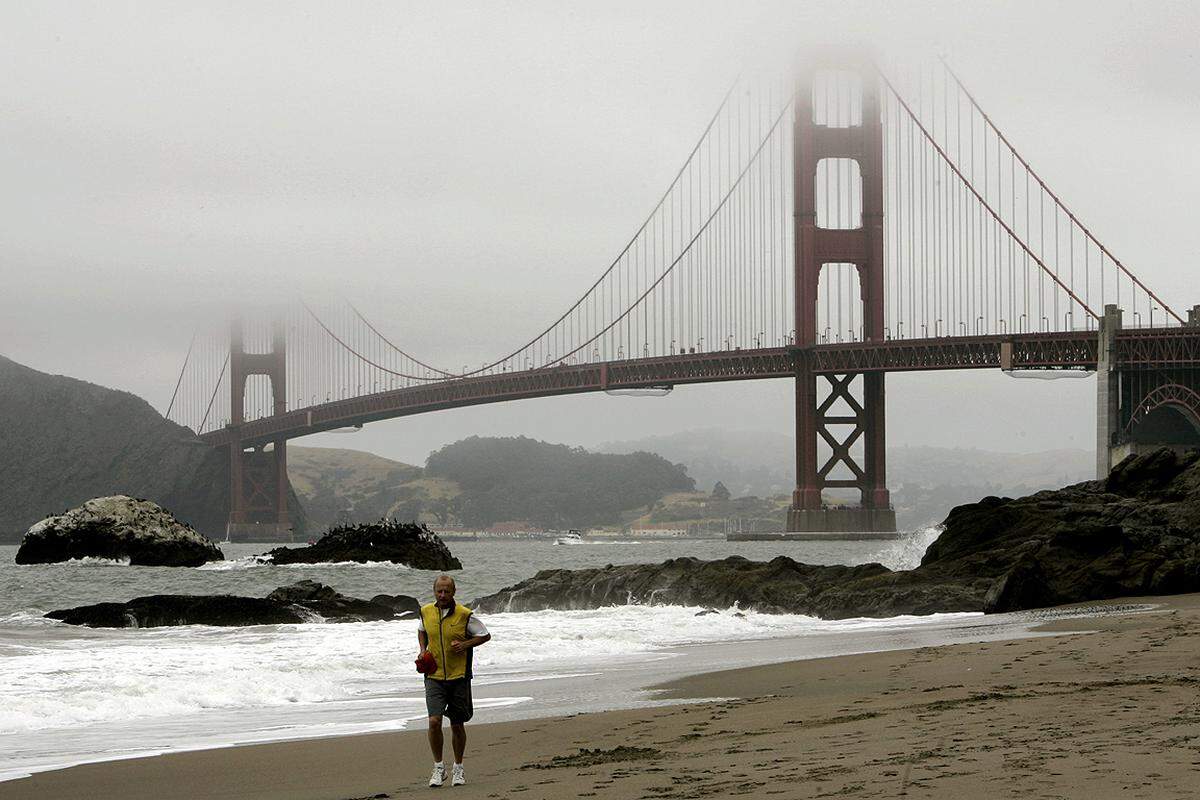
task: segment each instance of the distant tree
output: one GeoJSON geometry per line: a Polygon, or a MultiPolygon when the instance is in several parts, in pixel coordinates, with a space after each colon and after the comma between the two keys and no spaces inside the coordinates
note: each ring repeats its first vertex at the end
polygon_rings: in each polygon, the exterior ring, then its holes
{"type": "Polygon", "coordinates": [[[712,491],[711,496],[714,501],[727,501],[731,499],[731,494],[725,485],[721,481],[717,481],[712,491]]]}
{"type": "Polygon", "coordinates": [[[454,480],[462,490],[458,507],[450,510],[464,525],[485,526],[501,520],[527,519],[548,528],[583,527],[618,522],[622,511],[649,506],[667,493],[693,491],[696,486],[683,465],[674,464],[652,453],[638,452],[625,455],[590,453],[584,450],[525,438],[470,438],[446,446],[428,456],[426,474],[454,480]]]}

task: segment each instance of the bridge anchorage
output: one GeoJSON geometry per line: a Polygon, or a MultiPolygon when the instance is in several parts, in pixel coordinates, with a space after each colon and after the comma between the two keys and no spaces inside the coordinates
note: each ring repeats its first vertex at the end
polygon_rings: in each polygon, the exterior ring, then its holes
{"type": "Polygon", "coordinates": [[[575,303],[533,339],[480,368],[442,369],[399,348],[350,304],[316,308],[302,303],[277,315],[261,310],[190,347],[167,415],[213,446],[229,449],[229,537],[290,538],[286,442],[315,433],[455,407],[588,392],[620,392],[734,380],[787,379],[795,385],[796,485],[786,523],[790,531],[894,531],[886,468],[885,376],[888,372],[970,369],[1098,371],[1097,472],[1103,475],[1121,455],[1154,445],[1200,446],[1200,305],[1182,318],[1111,253],[1045,183],[944,63],[893,75],[862,59],[822,56],[796,76],[731,86],[671,184],[631,239],[575,303]]]}

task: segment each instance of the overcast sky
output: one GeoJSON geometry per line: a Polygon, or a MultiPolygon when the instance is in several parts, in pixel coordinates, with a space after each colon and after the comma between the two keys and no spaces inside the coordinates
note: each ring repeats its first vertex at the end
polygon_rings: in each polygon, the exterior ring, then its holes
{"type": "MultiPolygon", "coordinates": [[[[164,409],[195,324],[237,295],[269,299],[273,292],[342,293],[404,348],[443,365],[475,363],[508,351],[552,320],[605,268],[665,188],[734,75],[760,52],[849,39],[944,52],[1009,138],[1108,247],[1178,310],[1200,301],[1200,228],[1195,219],[1200,183],[1200,9],[1192,3],[969,4],[781,3],[524,3],[518,4],[0,2],[0,354],[31,366],[135,392],[164,409]]],[[[374,424],[357,434],[313,437],[300,443],[356,447],[419,463],[431,449],[466,435],[525,435],[582,445],[711,426],[792,431],[791,383],[776,381],[682,388],[659,400],[582,396],[464,409],[374,424]]],[[[889,442],[1025,450],[1093,446],[1094,381],[1018,381],[993,371],[889,376],[889,442]]]]}

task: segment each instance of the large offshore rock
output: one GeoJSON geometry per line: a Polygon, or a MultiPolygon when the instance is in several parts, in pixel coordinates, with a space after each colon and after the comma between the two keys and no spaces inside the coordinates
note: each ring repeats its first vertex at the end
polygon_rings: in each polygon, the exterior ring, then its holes
{"type": "Polygon", "coordinates": [[[394,619],[398,614],[392,606],[342,595],[326,585],[307,580],[274,590],[265,599],[230,595],[157,595],[138,597],[123,603],[110,602],[53,611],[44,616],[71,624],[95,627],[135,628],[189,625],[235,626],[316,622],[351,622],[394,619]]]}
{"type": "Polygon", "coordinates": [[[462,568],[461,562],[453,556],[444,542],[424,525],[386,519],[376,523],[341,527],[332,529],[311,546],[296,548],[276,548],[263,555],[275,564],[357,562],[393,562],[424,570],[456,570],[462,568]]]}
{"type": "Polygon", "coordinates": [[[1132,456],[1117,465],[1105,481],[1092,481],[1017,499],[991,497],[951,510],[938,539],[930,546],[917,569],[894,572],[876,563],[855,567],[806,565],[782,556],[764,564],[737,557],[707,562],[691,558],[672,559],[657,565],[634,565],[578,570],[547,570],[471,604],[480,611],[526,611],[550,608],[581,609],[629,603],[730,607],[837,618],[961,611],[1009,611],[1140,594],[1164,594],[1200,591],[1200,452],[1181,456],[1165,449],[1143,456],[1132,456]]]}
{"type": "Polygon", "coordinates": [[[735,556],[717,561],[704,561],[689,557],[671,559],[660,564],[629,565],[577,570],[543,570],[525,581],[474,601],[471,607],[487,612],[532,611],[546,609],[592,609],[626,604],[702,606],[708,608],[737,607],[767,613],[797,613],[833,619],[862,616],[888,616],[978,609],[980,597],[970,587],[909,580],[877,563],[854,566],[813,566],[782,556],[765,563],[735,556]]]}
{"type": "Polygon", "coordinates": [[[313,615],[307,615],[298,607],[267,599],[224,595],[152,595],[134,598],[126,602],[109,602],[51,611],[45,617],[76,625],[111,628],[142,628],[187,625],[233,626],[298,623],[307,621],[313,615]]]}
{"type": "Polygon", "coordinates": [[[26,532],[15,558],[17,564],[51,563],[90,557],[128,561],[131,565],[195,567],[210,561],[223,561],[223,554],[214,543],[155,503],[121,495],[93,499],[58,516],[49,517],[34,525],[26,532]]]}

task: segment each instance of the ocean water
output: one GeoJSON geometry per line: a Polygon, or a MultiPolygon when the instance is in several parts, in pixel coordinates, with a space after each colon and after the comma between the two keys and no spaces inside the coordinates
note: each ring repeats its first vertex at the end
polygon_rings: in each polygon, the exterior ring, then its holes
{"type": "MultiPolygon", "coordinates": [[[[434,573],[385,564],[275,567],[251,559],[267,545],[225,544],[226,561],[194,569],[136,567],[94,559],[55,565],[16,566],[14,546],[0,547],[0,779],[82,762],[249,742],[403,728],[424,717],[421,677],[412,669],[417,647],[414,621],[221,628],[198,626],[137,630],[92,630],[46,620],[41,616],[51,609],[157,593],[227,593],[262,596],[278,586],[310,577],[351,595],[408,594],[427,600],[434,573]]],[[[485,616],[494,640],[475,652],[477,720],[485,721],[655,703],[642,689],[655,681],[710,669],[851,652],[1012,635],[1012,624],[968,614],[829,621],[798,615],[765,615],[731,609],[697,617],[698,608],[626,606],[590,611],[553,611],[485,616]]],[[[785,555],[813,564],[881,562],[896,569],[914,566],[937,532],[927,528],[894,542],[775,542],[673,541],[556,546],[542,542],[451,543],[465,567],[456,577],[462,602],[497,590],[545,568],[652,562],[683,555],[714,559],[736,554],[759,560],[785,555]]]]}

